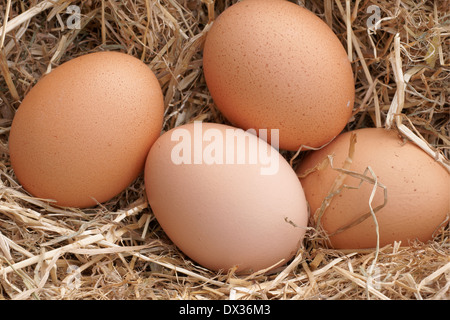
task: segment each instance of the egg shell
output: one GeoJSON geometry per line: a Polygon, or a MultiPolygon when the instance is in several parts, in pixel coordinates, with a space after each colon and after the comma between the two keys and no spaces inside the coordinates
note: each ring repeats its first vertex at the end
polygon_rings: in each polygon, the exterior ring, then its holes
{"type": "Polygon", "coordinates": [[[11,163],[18,180],[27,191],[36,197],[55,200],[58,206],[87,207],[109,200],[125,189],[142,171],[150,147],[160,134],[162,126],[164,107],[162,90],[154,73],[140,60],[124,53],[112,52],[98,52],[81,56],[62,64],[40,79],[23,100],[14,117],[9,138],[9,146],[11,163]]]}
{"type": "Polygon", "coordinates": [[[244,0],[229,7],[217,17],[207,35],[203,52],[203,66],[206,83],[216,106],[232,125],[246,129],[279,129],[279,148],[289,150],[297,150],[302,146],[319,147],[330,141],[342,131],[350,118],[354,103],[355,89],[352,69],[345,50],[338,38],[324,21],[308,10],[288,1],[258,0],[244,0]]]}
{"type": "MultiPolygon", "coordinates": [[[[450,211],[450,179],[447,170],[419,148],[411,142],[403,141],[394,130],[387,130],[383,128],[366,128],[353,131],[356,135],[355,149],[351,164],[348,170],[374,178],[368,168],[371,168],[379,183],[385,186],[387,191],[387,200],[385,204],[385,188],[378,186],[372,202],[372,209],[382,206],[375,214],[379,227],[380,247],[400,241],[404,245],[409,245],[411,241],[418,240],[424,242],[431,240],[435,231],[440,227],[445,226],[445,221],[450,211]]],[[[375,223],[370,211],[369,203],[374,184],[365,181],[360,185],[361,179],[347,175],[342,184],[355,188],[344,188],[332,198],[329,206],[323,213],[320,224],[329,235],[332,247],[342,249],[365,248],[375,248],[377,241],[375,223]],[[357,220],[365,214],[370,214],[361,223],[348,227],[353,222],[357,220]],[[335,232],[340,229],[345,231],[335,232]]],[[[338,137],[323,149],[313,152],[302,161],[296,170],[301,180],[311,211],[317,220],[318,210],[329,193],[338,174],[330,165],[325,169],[317,170],[303,178],[304,173],[321,163],[328,155],[333,156],[333,168],[342,168],[349,151],[351,132],[346,132],[338,137]]]]}
{"type": "Polygon", "coordinates": [[[152,146],[147,159],[145,171],[145,184],[149,203],[161,227],[177,247],[192,259],[201,265],[212,270],[227,270],[237,265],[236,273],[244,273],[282,265],[295,255],[303,240],[307,224],[308,214],[304,193],[295,172],[277,150],[255,135],[227,125],[211,123],[200,124],[196,122],[180,126],[165,133],[152,146]],[[259,156],[252,163],[250,155],[255,146],[268,157],[259,156]],[[235,140],[225,138],[230,133],[235,136],[235,140]],[[186,158],[181,163],[178,158],[179,153],[186,158]],[[237,142],[246,139],[245,146],[237,142]],[[269,167],[276,169],[264,172],[269,167]]]}

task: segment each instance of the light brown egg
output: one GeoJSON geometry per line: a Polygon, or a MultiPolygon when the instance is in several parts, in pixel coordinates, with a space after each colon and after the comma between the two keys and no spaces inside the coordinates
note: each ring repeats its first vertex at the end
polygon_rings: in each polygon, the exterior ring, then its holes
{"type": "Polygon", "coordinates": [[[164,106],[162,90],[153,72],[140,60],[129,55],[115,52],[99,52],[85,55],[71,60],[59,66],[39,80],[26,96],[17,111],[12,124],[9,141],[11,163],[18,180],[27,191],[36,197],[55,200],[58,206],[88,207],[111,199],[125,189],[142,171],[150,147],[160,134],[162,126],[164,106]]]}
{"type": "Polygon", "coordinates": [[[311,147],[319,147],[328,142],[342,131],[351,117],[355,93],[353,74],[345,49],[328,25],[313,13],[289,1],[246,0],[232,5],[217,17],[207,35],[203,53],[203,65],[206,82],[216,106],[233,125],[246,129],[278,129],[280,134],[279,142],[281,149],[296,150],[303,145],[311,147]]]}
{"type": "Polygon", "coordinates": [[[301,185],[294,171],[286,160],[276,150],[255,135],[236,128],[220,124],[197,122],[177,127],[163,134],[152,146],[147,159],[145,171],[145,184],[149,203],[161,227],[176,246],[188,256],[201,265],[212,270],[228,270],[236,265],[238,273],[254,271],[282,265],[295,255],[301,244],[306,230],[308,215],[306,202],[301,185]]]}
{"type": "MultiPolygon", "coordinates": [[[[376,178],[381,185],[376,188],[372,202],[370,198],[373,193],[374,184],[366,181],[361,184],[361,178],[345,175],[343,183],[347,186],[334,196],[320,219],[320,224],[330,236],[331,245],[336,248],[376,248],[376,226],[369,206],[370,202],[379,227],[380,247],[400,241],[405,245],[409,245],[411,241],[418,240],[424,242],[431,240],[438,228],[445,226],[444,222],[450,212],[450,176],[446,169],[411,142],[403,141],[395,131],[389,131],[383,128],[367,128],[353,131],[356,135],[356,142],[351,164],[348,170],[365,175],[369,178],[376,178]],[[373,176],[368,168],[372,168],[373,176]],[[353,224],[365,216],[360,222],[353,224]],[[382,208],[375,212],[377,207],[382,208]]],[[[316,220],[320,215],[320,209],[339,173],[329,166],[325,169],[317,170],[301,179],[305,194],[316,220]]],[[[296,170],[300,176],[322,162],[329,155],[333,155],[333,168],[342,168],[349,153],[350,139],[351,132],[347,132],[341,135],[323,149],[313,152],[304,159],[296,170]]]]}

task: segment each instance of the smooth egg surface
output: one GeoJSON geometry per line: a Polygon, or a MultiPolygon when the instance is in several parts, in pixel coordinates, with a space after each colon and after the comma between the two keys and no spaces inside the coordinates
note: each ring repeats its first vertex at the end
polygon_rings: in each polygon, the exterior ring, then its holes
{"type": "Polygon", "coordinates": [[[246,129],[279,129],[279,149],[297,150],[302,146],[319,147],[330,141],[342,131],[350,119],[354,103],[355,90],[353,72],[345,50],[338,38],[324,21],[308,10],[289,1],[274,0],[244,0],[229,7],[217,17],[207,35],[203,52],[203,67],[207,85],[216,106],[233,125],[246,129]]]}
{"type": "Polygon", "coordinates": [[[177,247],[192,259],[201,265],[212,270],[228,270],[236,266],[236,272],[243,273],[282,265],[295,255],[302,243],[307,225],[308,212],[304,193],[295,172],[277,150],[255,135],[233,127],[221,124],[196,122],[177,127],[163,134],[152,147],[147,158],[145,173],[145,183],[149,203],[161,227],[177,247]]]}
{"type": "Polygon", "coordinates": [[[64,63],[40,79],[24,98],[14,117],[9,139],[9,146],[11,163],[18,180],[27,191],[36,197],[54,200],[57,206],[89,207],[109,200],[121,192],[142,172],[148,151],[161,132],[164,108],[162,90],[154,73],[140,60],[124,53],[112,52],[100,52],[83,55],[64,63]]]}

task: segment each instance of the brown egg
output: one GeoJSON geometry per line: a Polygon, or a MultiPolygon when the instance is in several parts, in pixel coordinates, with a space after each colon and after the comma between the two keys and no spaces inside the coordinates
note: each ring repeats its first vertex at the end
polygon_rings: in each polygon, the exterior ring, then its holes
{"type": "MultiPolygon", "coordinates": [[[[348,170],[377,180],[381,185],[377,186],[372,202],[370,198],[373,193],[374,184],[349,175],[344,175],[344,187],[331,198],[328,208],[320,215],[320,208],[325,199],[329,195],[338,173],[329,166],[325,169],[315,170],[301,180],[308,201],[316,220],[321,216],[320,224],[330,237],[331,245],[336,248],[375,248],[377,243],[376,226],[369,206],[370,202],[379,227],[380,247],[400,240],[404,246],[415,240],[425,242],[432,239],[434,232],[440,227],[445,226],[444,222],[450,212],[450,176],[446,169],[411,142],[403,141],[396,132],[380,128],[367,128],[353,131],[356,135],[356,142],[351,164],[348,170]]],[[[347,132],[341,135],[323,149],[313,152],[304,159],[296,170],[300,176],[322,162],[329,155],[333,155],[333,168],[342,168],[349,153],[351,132],[347,132]]]]}
{"type": "Polygon", "coordinates": [[[38,82],[25,97],[13,120],[9,141],[11,163],[18,180],[29,193],[36,197],[55,200],[58,206],[88,207],[109,200],[123,190],[142,172],[148,151],[161,132],[164,108],[162,91],[154,73],[138,59],[126,54],[114,52],[101,52],[84,55],[69,61],[56,68],[38,82]]]}
{"type": "Polygon", "coordinates": [[[228,270],[236,265],[239,273],[254,271],[282,265],[295,255],[301,244],[306,230],[308,215],[306,202],[301,185],[294,171],[289,164],[277,151],[260,138],[243,130],[220,124],[196,122],[178,127],[163,134],[152,147],[148,156],[145,169],[145,183],[149,203],[161,227],[176,246],[194,261],[211,270],[228,270]]]}
{"type": "Polygon", "coordinates": [[[310,11],[288,1],[246,0],[231,6],[217,17],[207,35],[203,55],[203,65],[206,82],[215,104],[222,113],[233,125],[246,129],[279,129],[279,141],[281,149],[296,150],[301,146],[318,147],[328,142],[341,132],[351,117],[355,93],[353,74],[345,49],[328,25],[310,11]]]}

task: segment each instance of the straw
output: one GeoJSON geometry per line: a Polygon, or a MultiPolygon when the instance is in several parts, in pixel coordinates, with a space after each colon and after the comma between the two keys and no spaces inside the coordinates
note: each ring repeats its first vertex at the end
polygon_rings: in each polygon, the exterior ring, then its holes
{"type": "MultiPolygon", "coordinates": [[[[275,269],[262,270],[246,275],[235,274],[234,270],[215,272],[202,267],[179,250],[160,227],[147,201],[142,173],[124,192],[107,202],[87,209],[57,207],[51,201],[30,196],[18,183],[11,166],[8,149],[8,140],[12,121],[20,102],[41,77],[62,63],[85,53],[108,50],[125,52],[140,59],[155,72],[165,97],[164,131],[196,119],[220,123],[228,123],[216,107],[206,85],[202,70],[202,50],[207,34],[218,15],[237,0],[178,1],[174,0],[137,0],[115,1],[110,0],[30,1],[7,0],[1,4],[0,49],[1,84],[0,97],[0,299],[100,299],[265,300],[349,299],[358,300],[450,300],[450,249],[448,219],[437,228],[430,242],[394,243],[383,247],[355,250],[337,250],[326,247],[327,236],[313,218],[307,229],[305,239],[294,257],[275,269]],[[68,5],[79,6],[81,13],[80,29],[68,29],[68,5]]],[[[344,131],[368,127],[388,127],[419,146],[421,150],[445,168],[449,169],[450,144],[449,51],[448,1],[388,1],[311,0],[291,1],[305,7],[327,23],[342,43],[351,63],[355,81],[355,107],[344,131]],[[367,23],[374,13],[368,7],[379,8],[380,17],[371,28],[367,23]]],[[[343,188],[358,188],[344,184],[347,175],[373,185],[368,212],[351,225],[370,218],[377,222],[377,213],[384,206],[372,207],[373,196],[380,191],[387,200],[385,187],[370,166],[363,172],[354,172],[351,167],[352,151],[349,147],[349,160],[345,165],[333,163],[333,158],[327,158],[312,171],[329,165],[340,174],[324,203],[324,211],[333,196],[343,188]]],[[[291,166],[295,167],[307,153],[321,148],[302,147],[295,152],[281,151],[291,166]]]]}

